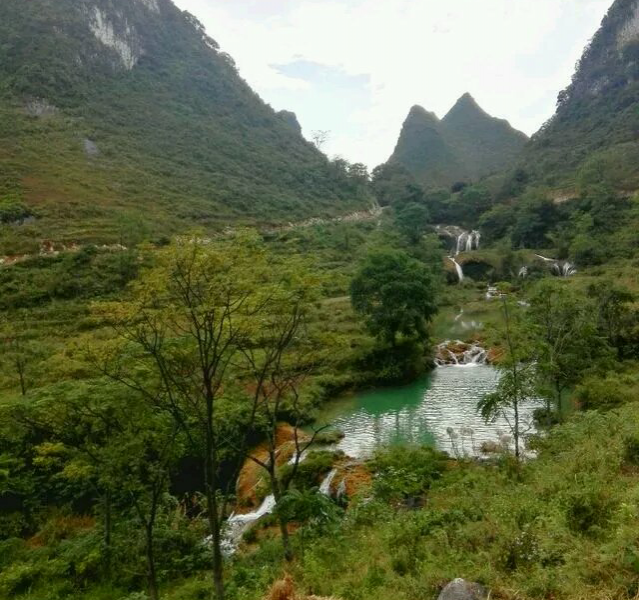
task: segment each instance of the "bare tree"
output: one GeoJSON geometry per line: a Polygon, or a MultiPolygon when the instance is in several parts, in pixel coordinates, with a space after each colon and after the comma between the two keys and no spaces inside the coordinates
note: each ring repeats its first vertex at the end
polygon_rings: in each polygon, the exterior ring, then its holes
{"type": "MultiPolygon", "coordinates": [[[[255,235],[238,234],[225,243],[211,244],[195,239],[183,240],[163,253],[159,265],[144,277],[134,290],[134,301],[109,305],[102,309],[124,343],[100,359],[100,368],[103,373],[137,391],[160,409],[172,415],[194,450],[202,456],[204,464],[204,485],[212,549],[213,579],[217,600],[224,599],[222,538],[226,504],[234,482],[220,477],[223,463],[239,459],[238,453],[245,450],[234,443],[228,429],[230,420],[224,410],[227,389],[233,382],[233,360],[253,318],[259,314],[268,301],[260,285],[260,278],[267,272],[264,253],[255,235]]],[[[253,425],[245,421],[240,428],[243,436],[253,425]]]]}
{"type": "Polygon", "coordinates": [[[325,146],[329,141],[331,136],[331,132],[327,130],[316,130],[311,133],[312,142],[319,151],[323,152],[325,146]]]}
{"type": "MultiPolygon", "coordinates": [[[[301,385],[323,359],[321,350],[308,333],[308,320],[310,305],[312,299],[311,286],[301,285],[284,288],[280,287],[262,318],[262,325],[250,342],[242,347],[242,352],[254,383],[253,404],[256,422],[263,426],[266,438],[267,460],[263,459],[254,454],[249,454],[248,458],[265,470],[278,510],[298,471],[303,456],[315,442],[319,434],[324,428],[314,430],[311,435],[300,436],[300,427],[304,414],[299,391],[301,385]],[[294,451],[290,471],[285,479],[278,476],[278,427],[284,409],[292,420],[294,451]]],[[[276,510],[286,559],[292,560],[287,518],[284,511],[276,510]]]]}

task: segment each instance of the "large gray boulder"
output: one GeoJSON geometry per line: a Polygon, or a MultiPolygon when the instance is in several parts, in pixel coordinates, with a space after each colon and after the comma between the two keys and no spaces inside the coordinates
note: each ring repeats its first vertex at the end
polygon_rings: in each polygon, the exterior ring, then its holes
{"type": "Polygon", "coordinates": [[[487,600],[488,596],[488,590],[479,584],[468,582],[460,578],[451,582],[443,589],[438,598],[438,600],[487,600]]]}

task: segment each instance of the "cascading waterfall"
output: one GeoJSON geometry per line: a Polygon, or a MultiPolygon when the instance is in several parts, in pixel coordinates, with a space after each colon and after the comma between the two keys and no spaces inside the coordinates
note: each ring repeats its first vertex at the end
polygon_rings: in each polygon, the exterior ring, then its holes
{"type": "Polygon", "coordinates": [[[449,257],[449,258],[455,266],[455,267],[459,280],[460,283],[464,281],[464,275],[462,266],[458,263],[456,259],[452,257],[449,257]]]}
{"type": "Polygon", "coordinates": [[[456,251],[455,255],[457,256],[463,252],[471,252],[474,250],[479,250],[481,239],[481,232],[474,230],[470,232],[464,232],[459,235],[457,239],[456,251]]]}
{"type": "MultiPolygon", "coordinates": [[[[228,519],[225,527],[224,538],[222,542],[222,550],[226,556],[230,556],[235,553],[244,533],[253,525],[264,517],[272,513],[276,507],[275,497],[271,494],[265,498],[259,508],[250,513],[244,514],[232,514],[228,519]]],[[[332,469],[322,481],[319,490],[324,495],[330,496],[332,483],[337,474],[337,469],[332,469]]],[[[300,457],[300,462],[304,460],[305,456],[303,453],[300,457]]]]}
{"type": "Polygon", "coordinates": [[[476,343],[467,343],[459,341],[447,341],[438,345],[435,363],[438,367],[453,366],[465,367],[483,365],[487,364],[488,360],[488,353],[483,347],[476,343]]]}
{"type": "Polygon", "coordinates": [[[337,474],[337,469],[332,469],[322,482],[319,489],[320,493],[330,497],[331,495],[331,486],[337,474]]]}
{"type": "Polygon", "coordinates": [[[577,269],[575,265],[568,261],[561,261],[554,259],[548,258],[538,254],[534,255],[543,261],[550,266],[551,270],[556,276],[563,277],[570,277],[578,273],[577,269]]]}
{"type": "Polygon", "coordinates": [[[225,555],[230,556],[235,552],[244,532],[248,530],[252,524],[272,513],[276,505],[275,497],[272,494],[266,497],[258,509],[253,512],[245,514],[233,514],[227,519],[222,545],[222,549],[225,555]]]}
{"type": "Polygon", "coordinates": [[[456,226],[437,226],[436,229],[442,238],[451,239],[453,243],[451,249],[449,259],[454,265],[460,284],[465,278],[462,265],[456,259],[460,254],[471,252],[475,250],[479,250],[481,241],[481,234],[478,230],[465,231],[456,226]]]}

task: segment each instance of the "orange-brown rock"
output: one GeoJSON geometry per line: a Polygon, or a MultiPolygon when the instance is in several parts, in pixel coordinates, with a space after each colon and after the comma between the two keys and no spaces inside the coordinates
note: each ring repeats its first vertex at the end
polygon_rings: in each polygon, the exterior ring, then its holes
{"type": "Polygon", "coordinates": [[[364,463],[345,462],[337,467],[338,471],[330,490],[335,494],[341,487],[348,498],[352,498],[370,489],[372,482],[372,475],[364,463]]]}
{"type": "Polygon", "coordinates": [[[505,352],[503,348],[493,347],[488,350],[487,361],[491,364],[498,364],[504,358],[505,352]]]}
{"type": "Polygon", "coordinates": [[[295,586],[292,577],[287,574],[284,578],[275,582],[263,600],[337,600],[334,598],[325,598],[314,596],[298,595],[295,591],[295,586]]]}
{"type": "MultiPolygon", "coordinates": [[[[260,490],[262,485],[267,485],[266,472],[262,466],[250,458],[245,461],[238,477],[236,491],[238,499],[237,513],[249,512],[258,506],[260,501],[260,490]]],[[[289,461],[295,453],[295,428],[287,424],[280,424],[277,429],[276,436],[276,443],[277,451],[276,462],[279,467],[289,461]]],[[[264,463],[269,462],[269,453],[268,444],[265,442],[252,450],[251,456],[264,463]]],[[[303,433],[298,431],[300,443],[308,439],[303,433]]]]}

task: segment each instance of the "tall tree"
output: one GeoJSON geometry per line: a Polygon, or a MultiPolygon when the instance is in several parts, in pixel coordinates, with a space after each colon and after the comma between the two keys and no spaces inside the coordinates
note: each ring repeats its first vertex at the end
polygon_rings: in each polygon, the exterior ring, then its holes
{"type": "Polygon", "coordinates": [[[323,336],[313,335],[309,330],[309,318],[318,295],[319,282],[305,267],[293,258],[289,258],[285,264],[280,263],[276,268],[279,277],[270,288],[268,301],[265,305],[257,325],[245,339],[241,348],[252,382],[253,394],[252,402],[257,424],[264,433],[267,456],[266,460],[254,453],[249,453],[249,458],[265,470],[275,501],[285,557],[289,561],[293,557],[289,539],[287,511],[282,508],[285,497],[297,473],[301,459],[314,443],[321,429],[317,429],[310,435],[300,435],[300,426],[308,411],[299,395],[300,386],[315,369],[320,361],[325,361],[326,354],[323,336]],[[278,473],[278,429],[284,413],[292,420],[294,452],[291,469],[283,479],[278,473]]]}
{"type": "Polygon", "coordinates": [[[268,301],[268,286],[263,285],[270,272],[265,248],[256,234],[241,232],[217,242],[195,238],[183,238],[159,254],[157,265],[145,274],[133,288],[131,301],[103,305],[99,311],[113,324],[119,338],[101,360],[101,368],[104,373],[143,395],[147,400],[173,417],[193,449],[203,460],[205,493],[212,551],[213,577],[216,597],[221,600],[225,597],[222,544],[226,500],[232,491],[234,480],[222,476],[223,465],[240,461],[243,451],[235,442],[252,429],[250,413],[245,419],[236,405],[234,363],[241,341],[249,332],[251,320],[257,318],[268,301]]]}
{"type": "Polygon", "coordinates": [[[524,418],[523,411],[525,404],[531,402],[535,397],[535,379],[533,366],[528,360],[530,356],[519,321],[513,315],[515,308],[505,295],[502,299],[503,335],[505,342],[505,353],[498,365],[501,375],[496,391],[483,397],[478,404],[478,409],[483,418],[488,422],[494,422],[497,418],[501,417],[507,422],[512,434],[515,447],[515,457],[519,463],[522,453],[523,439],[529,427],[524,418]]]}
{"type": "Polygon", "coordinates": [[[427,325],[437,312],[436,287],[433,275],[427,267],[404,252],[387,249],[371,253],[362,264],[351,284],[351,301],[356,312],[364,317],[367,327],[373,335],[394,346],[400,334],[408,338],[422,340],[428,338],[427,325]]]}
{"type": "Polygon", "coordinates": [[[546,280],[539,283],[531,296],[528,314],[530,320],[536,369],[544,386],[550,388],[544,392],[547,398],[546,415],[549,420],[551,415],[550,398],[554,398],[555,408],[558,419],[562,418],[562,400],[565,390],[579,381],[586,370],[593,368],[597,360],[609,354],[606,340],[597,331],[596,315],[592,305],[584,295],[575,293],[560,282],[552,280],[546,280]]]}

